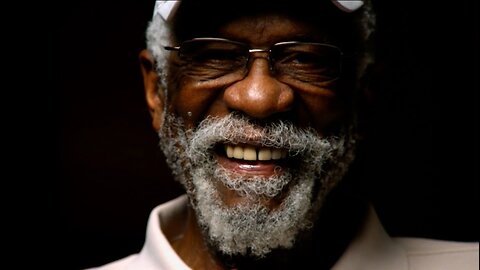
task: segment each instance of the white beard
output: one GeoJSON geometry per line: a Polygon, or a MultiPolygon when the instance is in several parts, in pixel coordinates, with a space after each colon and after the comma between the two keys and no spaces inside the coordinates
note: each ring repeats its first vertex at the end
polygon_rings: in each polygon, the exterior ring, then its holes
{"type": "Polygon", "coordinates": [[[186,190],[209,245],[226,255],[250,255],[262,258],[276,248],[291,248],[298,234],[312,226],[325,197],[329,192],[343,177],[353,158],[355,141],[352,135],[352,128],[345,129],[340,136],[322,138],[312,129],[299,129],[288,123],[279,121],[263,127],[251,123],[247,118],[232,115],[222,118],[207,118],[194,130],[185,130],[181,120],[171,115],[166,116],[163,128],[159,133],[161,147],[176,179],[182,183],[186,190]],[[280,173],[270,177],[241,175],[225,169],[218,164],[213,154],[213,147],[219,143],[248,143],[254,137],[259,144],[269,147],[288,149],[290,156],[297,159],[298,167],[285,169],[280,173]],[[248,203],[240,203],[232,206],[224,204],[216,187],[219,181],[227,188],[248,199],[248,203]],[[286,193],[279,207],[272,209],[260,202],[262,198],[270,199],[280,195],[286,193]],[[328,172],[324,169],[328,163],[328,172]]]}

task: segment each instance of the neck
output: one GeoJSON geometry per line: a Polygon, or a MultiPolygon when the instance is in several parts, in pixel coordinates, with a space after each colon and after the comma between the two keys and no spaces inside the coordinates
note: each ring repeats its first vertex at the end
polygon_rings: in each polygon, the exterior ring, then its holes
{"type": "Polygon", "coordinates": [[[255,258],[228,256],[213,252],[204,240],[203,232],[199,227],[193,210],[189,209],[183,236],[175,241],[172,241],[172,246],[185,263],[194,269],[293,269],[304,262],[310,265],[315,265],[317,269],[330,269],[341,256],[352,240],[363,223],[368,207],[368,203],[361,199],[353,196],[340,186],[330,194],[312,230],[300,235],[294,248],[286,250],[279,249],[274,251],[265,258],[255,258]]]}
{"type": "Polygon", "coordinates": [[[346,193],[343,188],[339,188],[330,194],[312,230],[310,231],[301,233],[297,239],[295,246],[291,249],[279,249],[272,252],[267,257],[260,259],[256,258],[234,257],[218,256],[227,265],[233,266],[226,269],[237,269],[241,270],[246,269],[297,269],[301,264],[310,265],[315,265],[315,269],[331,269],[345,251],[363,224],[368,212],[368,203],[364,200],[346,193]]]}
{"type": "Polygon", "coordinates": [[[183,235],[171,242],[173,248],[183,261],[192,269],[208,269],[217,270],[228,269],[223,267],[221,262],[211,253],[204,240],[203,235],[196,219],[194,211],[189,207],[186,219],[185,220],[183,235]]]}

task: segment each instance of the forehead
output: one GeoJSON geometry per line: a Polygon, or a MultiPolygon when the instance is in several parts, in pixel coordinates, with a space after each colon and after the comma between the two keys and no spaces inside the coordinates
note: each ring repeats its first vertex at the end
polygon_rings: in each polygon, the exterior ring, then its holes
{"type": "Polygon", "coordinates": [[[319,41],[326,38],[326,36],[322,29],[305,22],[280,14],[264,14],[258,15],[240,17],[229,21],[215,29],[213,34],[223,37],[237,40],[247,42],[252,45],[261,45],[288,40],[302,40],[306,39],[319,41]]]}
{"type": "Polygon", "coordinates": [[[196,37],[217,36],[258,43],[281,41],[296,39],[300,40],[305,39],[322,41],[326,39],[337,39],[346,33],[344,28],[351,20],[341,12],[328,1],[309,1],[298,5],[278,3],[268,5],[262,2],[248,5],[239,1],[183,1],[178,11],[173,24],[173,32],[179,42],[196,37]]]}

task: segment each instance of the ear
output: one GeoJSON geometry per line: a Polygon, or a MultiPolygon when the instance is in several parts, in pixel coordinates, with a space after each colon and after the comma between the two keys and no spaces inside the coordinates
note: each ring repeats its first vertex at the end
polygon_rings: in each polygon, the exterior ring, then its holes
{"type": "Polygon", "coordinates": [[[152,55],[146,50],[142,50],[139,56],[139,58],[141,65],[141,69],[143,77],[146,99],[150,114],[152,118],[152,124],[154,128],[158,133],[163,123],[162,122],[164,110],[165,103],[164,93],[163,89],[159,89],[159,82],[158,84],[160,78],[155,68],[155,61],[152,55]]]}

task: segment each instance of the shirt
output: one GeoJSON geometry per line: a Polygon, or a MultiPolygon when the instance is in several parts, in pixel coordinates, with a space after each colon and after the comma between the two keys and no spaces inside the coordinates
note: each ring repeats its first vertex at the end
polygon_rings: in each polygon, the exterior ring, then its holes
{"type": "MultiPolygon", "coordinates": [[[[367,217],[360,231],[331,270],[434,270],[468,270],[479,269],[479,243],[458,242],[418,238],[396,237],[390,237],[383,228],[374,209],[370,207],[367,217]]],[[[86,270],[191,270],[176,253],[162,231],[162,224],[168,224],[169,220],[177,218],[185,213],[187,205],[187,198],[185,194],[175,199],[160,205],[153,209],[148,221],[145,244],[140,252],[96,268],[91,268],[86,270]]]]}

